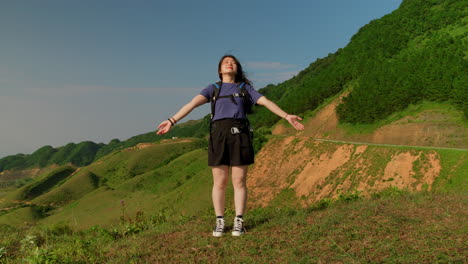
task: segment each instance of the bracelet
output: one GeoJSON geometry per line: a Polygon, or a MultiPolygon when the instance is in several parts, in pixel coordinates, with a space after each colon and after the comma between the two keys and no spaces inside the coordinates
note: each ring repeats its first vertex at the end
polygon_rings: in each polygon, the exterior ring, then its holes
{"type": "Polygon", "coordinates": [[[170,118],[167,119],[170,121],[171,125],[172,126],[176,125],[175,124],[170,118]]]}

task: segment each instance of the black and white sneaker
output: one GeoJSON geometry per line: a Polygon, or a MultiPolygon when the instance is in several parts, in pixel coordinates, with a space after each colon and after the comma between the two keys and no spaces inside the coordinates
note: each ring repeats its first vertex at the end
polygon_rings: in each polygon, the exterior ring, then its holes
{"type": "Polygon", "coordinates": [[[217,218],[216,221],[216,225],[213,231],[213,236],[215,237],[219,237],[223,236],[223,235],[225,231],[225,222],[224,218],[217,218]]]}
{"type": "Polygon", "coordinates": [[[244,234],[245,232],[245,230],[243,224],[243,219],[239,217],[235,217],[234,222],[232,233],[232,236],[240,236],[244,234]]]}

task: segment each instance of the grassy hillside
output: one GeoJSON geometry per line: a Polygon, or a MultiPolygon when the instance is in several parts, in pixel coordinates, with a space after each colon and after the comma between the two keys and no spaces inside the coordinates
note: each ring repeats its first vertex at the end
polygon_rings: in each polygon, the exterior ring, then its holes
{"type": "MultiPolygon", "coordinates": [[[[197,142],[172,142],[136,147],[104,157],[98,163],[78,169],[66,182],[45,189],[29,203],[0,217],[0,259],[6,263],[14,263],[22,259],[37,263],[60,261],[83,263],[154,263],[171,261],[177,263],[212,261],[218,262],[238,260],[248,263],[268,263],[279,260],[286,262],[421,262],[425,263],[461,261],[466,254],[463,242],[466,226],[466,190],[467,152],[454,150],[433,150],[403,147],[352,146],[334,143],[316,143],[312,139],[280,137],[271,137],[249,174],[250,208],[246,215],[247,235],[240,239],[230,238],[214,239],[209,235],[214,220],[210,199],[211,179],[204,148],[197,148],[197,142]],[[309,201],[294,188],[309,185],[304,181],[299,185],[293,185],[310,166],[306,161],[302,163],[301,158],[322,159],[317,165],[326,167],[331,164],[342,164],[335,168],[328,168],[327,183],[321,183],[321,190],[327,189],[327,185],[338,187],[348,179],[354,179],[354,183],[334,195],[313,194],[321,199],[309,201]],[[408,174],[414,183],[399,189],[400,172],[393,170],[392,180],[384,172],[391,161],[403,152],[418,158],[408,162],[402,160],[397,167],[404,167],[407,162],[416,174],[408,174]],[[428,162],[436,156],[442,168],[431,185],[424,185],[426,175],[420,173],[431,169],[428,162]],[[360,171],[371,177],[364,181],[370,185],[383,187],[359,191],[360,171]],[[354,150],[345,163],[339,161],[337,151],[348,148],[354,150]],[[165,152],[169,149],[179,149],[181,154],[167,162],[165,152]],[[135,171],[135,177],[122,177],[116,171],[135,171]],[[407,192],[421,185],[425,191],[417,193],[407,192]],[[64,202],[46,208],[39,203],[64,202]],[[366,164],[365,169],[352,169],[360,164],[366,164]],[[289,142],[283,148],[277,144],[285,140],[289,142]],[[270,199],[259,208],[258,202],[270,199]],[[305,149],[311,149],[315,154],[307,154],[305,149]]],[[[40,177],[36,182],[25,187],[20,194],[27,198],[29,191],[65,171],[65,167],[40,177]]],[[[234,213],[232,204],[228,202],[226,216],[231,219],[234,213]]],[[[227,202],[232,200],[232,188],[229,187],[227,202]]],[[[313,171],[324,172],[324,168],[318,167],[313,171]]]]}
{"type": "MultiPolygon", "coordinates": [[[[106,223],[106,219],[114,217],[118,209],[111,213],[102,211],[109,207],[118,208],[120,200],[127,200],[130,204],[134,202],[149,210],[154,210],[172,206],[174,201],[167,202],[173,195],[172,191],[191,179],[192,176],[209,176],[206,158],[206,153],[202,147],[206,144],[202,139],[184,139],[182,140],[171,140],[154,144],[139,145],[109,154],[89,166],[76,169],[71,167],[63,167],[43,176],[19,189],[4,196],[0,202],[0,223],[17,222],[16,211],[23,210],[22,215],[33,211],[24,211],[23,207],[29,207],[40,210],[45,222],[58,222],[64,220],[68,222],[77,221],[82,217],[89,219],[91,224],[95,223],[95,214],[106,214],[99,222],[106,223]],[[154,202],[158,199],[167,200],[155,206],[154,202]],[[70,214],[70,210],[77,213],[70,214]],[[175,169],[181,167],[185,169],[175,169]]],[[[196,188],[203,188],[210,185],[204,183],[197,178],[191,186],[193,195],[197,195],[196,188]]],[[[24,218],[29,224],[31,219],[38,221],[42,219],[30,215],[24,218]]],[[[83,221],[82,226],[87,226],[83,221]]]]}
{"type": "Polygon", "coordinates": [[[86,194],[99,187],[100,178],[95,174],[88,170],[79,170],[74,173],[68,180],[58,187],[30,201],[35,204],[52,204],[56,205],[65,204],[71,201],[79,199],[86,194]]]}
{"type": "Polygon", "coordinates": [[[72,167],[68,166],[64,166],[51,171],[51,172],[41,176],[34,181],[10,193],[4,197],[0,201],[0,207],[6,207],[13,206],[18,203],[20,204],[24,202],[29,201],[46,193],[56,188],[66,181],[66,180],[76,169],[72,167]]]}
{"type": "Polygon", "coordinates": [[[195,215],[210,208],[211,204],[211,177],[210,170],[207,165],[206,151],[202,149],[197,149],[184,154],[162,167],[148,171],[133,178],[122,182],[111,189],[104,187],[98,189],[67,205],[50,212],[50,216],[39,221],[39,224],[51,225],[63,222],[68,223],[75,229],[86,229],[98,224],[105,225],[118,224],[123,213],[126,217],[134,217],[139,211],[148,214],[156,214],[160,212],[166,217],[172,216],[176,214],[195,215]]]}
{"type": "MultiPolygon", "coordinates": [[[[96,224],[115,224],[122,209],[122,202],[129,207],[126,211],[130,215],[143,211],[152,213],[162,211],[169,216],[182,213],[188,216],[197,215],[211,209],[211,175],[206,158],[206,150],[200,147],[200,140],[188,141],[179,141],[142,146],[115,152],[86,167],[81,168],[59,184],[50,184],[39,190],[37,186],[46,186],[42,183],[61,177],[60,170],[27,185],[4,197],[2,204],[5,209],[0,217],[0,223],[16,223],[18,210],[28,206],[40,211],[41,218],[29,216],[24,218],[29,224],[31,220],[43,224],[67,223],[78,229],[88,228],[96,224]]],[[[415,191],[456,189],[460,191],[466,190],[467,150],[444,150],[407,147],[397,147],[348,144],[318,141],[308,137],[295,137],[273,136],[257,156],[256,164],[250,168],[248,179],[252,207],[266,206],[289,190],[296,195],[295,203],[306,205],[325,199],[335,199],[342,195],[352,195],[356,193],[368,196],[373,193],[391,187],[415,191]]],[[[232,197],[232,190],[229,186],[228,197],[232,197]]],[[[231,211],[232,205],[227,206],[231,211]]]]}
{"type": "Polygon", "coordinates": [[[59,166],[47,166],[49,167],[20,170],[9,170],[0,172],[0,188],[5,188],[10,186],[18,188],[33,180],[33,178],[56,169],[59,166]]]}
{"type": "MultiPolygon", "coordinates": [[[[318,203],[300,210],[284,202],[281,207],[273,206],[251,210],[246,216],[247,234],[240,238],[231,237],[213,238],[209,233],[214,220],[211,213],[201,213],[194,217],[187,217],[181,214],[168,217],[164,212],[148,215],[142,212],[108,228],[96,226],[83,231],[74,231],[67,225],[61,224],[25,231],[9,227],[0,228],[0,260],[4,263],[17,263],[22,260],[33,263],[227,263],[235,262],[250,263],[464,263],[467,253],[465,245],[466,237],[466,196],[456,192],[441,193],[425,192],[414,194],[396,189],[389,189],[365,199],[358,196],[344,197],[332,202],[318,203]]],[[[230,220],[234,214],[230,212],[227,216],[230,220]]]]}

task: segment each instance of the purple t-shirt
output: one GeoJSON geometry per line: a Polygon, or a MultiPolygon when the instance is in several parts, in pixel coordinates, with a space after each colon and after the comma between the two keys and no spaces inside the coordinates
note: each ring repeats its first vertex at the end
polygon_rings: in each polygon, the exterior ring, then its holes
{"type": "MultiPolygon", "coordinates": [[[[215,107],[215,115],[212,121],[226,118],[243,119],[247,118],[243,108],[242,98],[238,97],[234,97],[237,103],[238,104],[233,103],[230,97],[225,98],[218,98],[215,107]]],[[[223,83],[221,89],[219,96],[232,95],[230,94],[239,93],[238,84],[234,83],[223,83]]],[[[252,99],[252,104],[255,104],[258,100],[263,95],[256,91],[251,85],[245,84],[244,86],[250,95],[252,99]]],[[[211,101],[214,87],[213,83],[202,90],[200,94],[207,98],[210,103],[211,101]]]]}

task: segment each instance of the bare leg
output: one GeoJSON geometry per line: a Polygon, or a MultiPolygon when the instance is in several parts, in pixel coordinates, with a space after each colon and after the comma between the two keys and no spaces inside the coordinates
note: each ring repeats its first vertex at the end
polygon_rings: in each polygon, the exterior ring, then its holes
{"type": "Polygon", "coordinates": [[[247,194],[246,177],[248,169],[247,165],[243,166],[233,166],[232,169],[232,181],[234,189],[234,195],[236,215],[243,215],[245,211],[247,198],[247,194]]]}
{"type": "Polygon", "coordinates": [[[229,167],[224,165],[220,166],[213,166],[212,169],[213,178],[212,199],[214,208],[216,216],[224,216],[225,204],[225,192],[228,180],[229,172],[229,167]]]}

